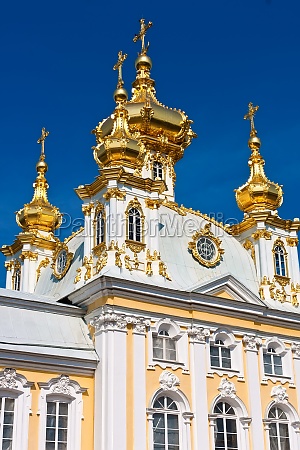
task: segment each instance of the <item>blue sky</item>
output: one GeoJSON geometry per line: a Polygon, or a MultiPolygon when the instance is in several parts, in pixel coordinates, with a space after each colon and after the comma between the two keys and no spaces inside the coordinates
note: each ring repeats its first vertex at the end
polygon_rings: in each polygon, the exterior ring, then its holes
{"type": "MultiPolygon", "coordinates": [[[[98,171],[91,149],[95,138],[89,132],[98,122],[112,113],[114,106],[112,95],[116,85],[117,73],[112,71],[119,49],[129,54],[122,72],[128,92],[135,76],[134,61],[141,46],[131,41],[139,29],[138,19],[143,16],[154,23],[147,36],[151,43],[149,53],[153,62],[152,76],[156,81],[157,97],[164,104],[184,110],[194,122],[193,129],[198,135],[177,166],[176,200],[186,206],[223,217],[241,219],[243,214],[237,208],[233,191],[248,179],[248,147],[249,123],[243,120],[249,100],[261,106],[255,122],[262,142],[261,152],[266,161],[266,173],[270,179],[284,186],[284,203],[279,212],[284,219],[300,216],[298,201],[299,181],[299,117],[300,93],[299,32],[300,2],[295,0],[224,0],[191,2],[161,1],[102,2],[98,0],[22,1],[16,0],[1,5],[0,41],[1,63],[0,78],[1,100],[1,167],[0,244],[11,244],[19,230],[15,222],[15,212],[31,199],[39,150],[36,141],[44,125],[51,133],[46,143],[46,156],[48,164],[49,200],[74,219],[81,217],[81,203],[72,189],[78,185],[92,182],[98,171]]],[[[0,283],[4,278],[4,268],[0,273],[0,283]]]]}

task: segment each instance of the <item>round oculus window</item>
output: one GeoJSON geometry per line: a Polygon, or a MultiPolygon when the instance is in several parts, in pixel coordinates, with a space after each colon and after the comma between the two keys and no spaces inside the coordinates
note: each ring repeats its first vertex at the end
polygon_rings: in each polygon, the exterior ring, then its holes
{"type": "Polygon", "coordinates": [[[216,258],[217,252],[216,247],[213,241],[210,239],[204,236],[203,236],[198,239],[198,240],[196,245],[199,256],[205,261],[212,261],[216,258]]]}
{"type": "Polygon", "coordinates": [[[56,264],[56,269],[58,274],[61,274],[64,270],[66,268],[67,262],[67,253],[65,249],[61,250],[57,257],[56,264]]]}

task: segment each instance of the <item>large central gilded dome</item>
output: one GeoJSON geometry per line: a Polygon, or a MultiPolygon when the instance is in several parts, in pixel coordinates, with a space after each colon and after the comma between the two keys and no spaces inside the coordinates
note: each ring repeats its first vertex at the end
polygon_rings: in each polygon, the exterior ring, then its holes
{"type": "Polygon", "coordinates": [[[157,100],[154,81],[150,76],[150,71],[152,67],[152,62],[143,43],[142,50],[135,63],[137,73],[136,78],[132,84],[132,98],[128,101],[128,95],[123,86],[121,71],[122,64],[127,56],[119,52],[119,60],[115,67],[119,69],[119,81],[114,96],[117,106],[111,116],[99,123],[92,132],[96,135],[97,146],[94,147],[94,157],[100,168],[108,167],[123,166],[135,169],[142,166],[147,148],[161,151],[175,163],[183,156],[184,150],[190,143],[195,134],[191,128],[191,121],[183,111],[166,107],[157,100]]]}

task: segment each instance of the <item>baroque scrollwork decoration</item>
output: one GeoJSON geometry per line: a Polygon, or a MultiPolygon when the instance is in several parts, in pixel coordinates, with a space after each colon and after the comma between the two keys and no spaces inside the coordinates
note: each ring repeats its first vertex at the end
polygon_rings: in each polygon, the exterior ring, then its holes
{"type": "Polygon", "coordinates": [[[194,234],[191,241],[188,246],[192,253],[194,258],[201,264],[206,267],[215,267],[221,260],[221,258],[224,253],[224,249],[220,248],[222,243],[220,239],[214,235],[211,231],[211,223],[207,223],[205,226],[194,234]]]}
{"type": "Polygon", "coordinates": [[[100,315],[96,316],[90,321],[90,325],[95,328],[96,331],[101,331],[109,329],[112,330],[126,330],[128,324],[132,324],[135,332],[139,332],[146,331],[146,328],[150,326],[151,323],[149,319],[142,317],[131,316],[127,316],[124,314],[116,313],[112,311],[103,311],[100,315]]]}
{"type": "Polygon", "coordinates": [[[68,270],[70,266],[71,262],[73,258],[73,253],[69,252],[68,247],[65,243],[58,242],[58,243],[54,252],[52,262],[51,268],[53,269],[53,275],[58,279],[60,279],[64,277],[68,270]]]}
{"type": "Polygon", "coordinates": [[[271,396],[277,404],[278,403],[286,403],[288,400],[288,395],[285,388],[283,386],[279,385],[278,386],[274,386],[271,391],[271,396]]]}
{"type": "Polygon", "coordinates": [[[17,388],[16,374],[16,370],[11,368],[6,368],[5,370],[4,368],[3,374],[4,375],[0,376],[0,388],[7,389],[12,389],[17,388]]]}
{"type": "Polygon", "coordinates": [[[222,379],[220,385],[218,389],[220,393],[221,397],[226,397],[235,398],[236,396],[236,389],[234,385],[234,383],[230,382],[227,378],[223,378],[225,379],[222,379]]]}
{"type": "Polygon", "coordinates": [[[165,371],[160,375],[159,380],[159,382],[162,389],[165,391],[171,390],[172,391],[176,391],[179,389],[176,387],[180,385],[180,381],[178,377],[176,375],[169,371],[165,371]]]}
{"type": "Polygon", "coordinates": [[[209,338],[210,334],[210,329],[201,327],[193,326],[187,330],[188,335],[190,338],[191,342],[198,342],[205,343],[208,336],[209,338]]]}
{"type": "Polygon", "coordinates": [[[244,345],[246,350],[254,351],[258,351],[258,348],[262,346],[262,340],[259,338],[255,336],[244,335],[243,340],[244,345]]]}
{"type": "Polygon", "coordinates": [[[70,381],[69,376],[65,375],[61,375],[58,379],[56,383],[51,386],[51,391],[52,393],[61,394],[70,395],[70,381]]]}

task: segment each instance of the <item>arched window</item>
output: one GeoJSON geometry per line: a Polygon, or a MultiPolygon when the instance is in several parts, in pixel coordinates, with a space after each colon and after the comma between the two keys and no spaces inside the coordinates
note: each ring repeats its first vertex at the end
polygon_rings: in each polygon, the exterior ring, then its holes
{"type": "Polygon", "coordinates": [[[141,242],[142,238],[141,233],[141,214],[140,212],[137,208],[133,207],[128,210],[128,239],[134,241],[141,242]]]}
{"type": "Polygon", "coordinates": [[[162,163],[155,161],[153,164],[153,178],[154,180],[158,179],[162,180],[163,178],[163,170],[162,163]]]}
{"type": "Polygon", "coordinates": [[[273,249],[274,257],[275,270],[275,274],[279,276],[287,276],[286,257],[286,253],[283,246],[281,245],[275,245],[273,249]]]}
{"type": "Polygon", "coordinates": [[[95,222],[95,244],[96,246],[105,241],[105,224],[104,213],[101,209],[96,215],[95,222]]]}
{"type": "Polygon", "coordinates": [[[15,270],[13,277],[13,289],[18,291],[20,290],[21,280],[21,271],[20,267],[17,267],[15,270]]]}
{"type": "Polygon", "coordinates": [[[216,416],[216,425],[215,446],[215,450],[238,450],[237,422],[235,410],[234,411],[233,407],[226,402],[221,401],[216,404],[213,411],[216,416]]]}
{"type": "Polygon", "coordinates": [[[282,362],[281,354],[280,356],[276,351],[275,348],[271,346],[269,346],[263,356],[264,368],[264,370],[265,374],[276,375],[283,375],[282,362]]]}
{"type": "Polygon", "coordinates": [[[231,369],[231,353],[230,349],[226,347],[224,341],[220,339],[216,339],[215,343],[211,344],[210,347],[210,355],[211,365],[212,367],[227,368],[231,369]]]}
{"type": "Polygon", "coordinates": [[[156,359],[175,361],[176,359],[176,342],[170,335],[168,331],[163,329],[164,330],[160,330],[156,336],[153,336],[153,358],[156,359]]]}
{"type": "Polygon", "coordinates": [[[277,406],[273,406],[270,410],[268,415],[268,419],[270,420],[269,426],[269,430],[270,450],[290,450],[289,428],[289,424],[288,419],[285,413],[281,408],[277,406]]]}
{"type": "Polygon", "coordinates": [[[161,396],[154,402],[153,407],[155,411],[153,415],[153,450],[180,450],[179,439],[179,411],[177,403],[172,398],[165,396],[161,396]]]}

